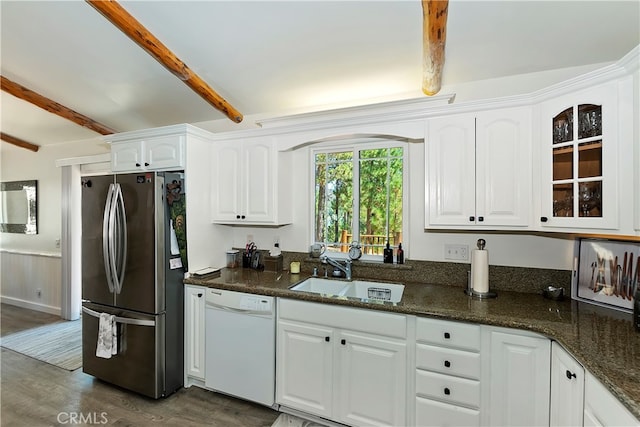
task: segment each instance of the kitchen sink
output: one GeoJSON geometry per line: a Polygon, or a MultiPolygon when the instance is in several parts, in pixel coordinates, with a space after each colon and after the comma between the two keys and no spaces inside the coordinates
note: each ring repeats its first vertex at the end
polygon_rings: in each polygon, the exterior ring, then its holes
{"type": "Polygon", "coordinates": [[[404,284],[357,280],[348,282],[335,280],[311,277],[291,287],[290,290],[307,292],[327,295],[341,297],[354,298],[371,301],[387,301],[395,303],[400,302],[403,294],[404,284]]]}

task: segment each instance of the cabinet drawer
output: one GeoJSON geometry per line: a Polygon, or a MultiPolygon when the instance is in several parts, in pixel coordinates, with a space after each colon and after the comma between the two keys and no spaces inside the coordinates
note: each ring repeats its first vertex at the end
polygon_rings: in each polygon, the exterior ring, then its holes
{"type": "Polygon", "coordinates": [[[463,405],[475,408],[479,408],[480,398],[480,390],[479,381],[465,379],[426,371],[416,370],[416,393],[423,396],[440,400],[450,403],[463,405]]]}
{"type": "Polygon", "coordinates": [[[416,328],[416,340],[434,344],[441,346],[458,348],[464,350],[479,351],[480,347],[480,326],[476,325],[426,318],[418,318],[416,328]]]}
{"type": "Polygon", "coordinates": [[[418,343],[416,346],[416,368],[439,372],[450,375],[454,375],[474,379],[480,379],[480,353],[469,352],[427,345],[418,343]]]}
{"type": "Polygon", "coordinates": [[[478,410],[471,409],[431,400],[419,397],[416,397],[416,426],[441,426],[445,427],[464,426],[480,426],[480,414],[478,410]]]}

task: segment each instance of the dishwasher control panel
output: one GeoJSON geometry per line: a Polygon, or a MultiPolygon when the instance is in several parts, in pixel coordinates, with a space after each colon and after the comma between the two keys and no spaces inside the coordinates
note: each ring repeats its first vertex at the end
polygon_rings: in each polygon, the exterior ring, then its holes
{"type": "Polygon", "coordinates": [[[267,314],[273,312],[273,305],[274,301],[273,297],[229,291],[211,288],[206,291],[206,302],[209,306],[234,310],[257,313],[263,313],[267,314]]]}

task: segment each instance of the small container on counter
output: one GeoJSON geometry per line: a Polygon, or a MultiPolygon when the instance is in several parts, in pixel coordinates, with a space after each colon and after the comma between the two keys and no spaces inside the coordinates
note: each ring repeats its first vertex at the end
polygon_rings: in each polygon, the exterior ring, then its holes
{"type": "Polygon", "coordinates": [[[239,251],[237,250],[230,250],[226,252],[226,267],[229,268],[236,268],[240,266],[240,258],[239,251]]]}

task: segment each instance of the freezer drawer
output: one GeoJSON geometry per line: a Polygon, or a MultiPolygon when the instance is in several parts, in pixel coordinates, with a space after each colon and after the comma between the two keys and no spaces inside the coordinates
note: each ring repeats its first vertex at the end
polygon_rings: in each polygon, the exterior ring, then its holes
{"type": "Polygon", "coordinates": [[[83,308],[82,319],[83,349],[83,372],[110,383],[154,398],[158,398],[172,393],[176,389],[167,389],[165,378],[164,346],[165,314],[149,315],[98,305],[84,303],[83,308]],[[118,353],[109,359],[95,357],[96,351],[100,313],[108,313],[117,316],[118,346],[118,353]]]}

